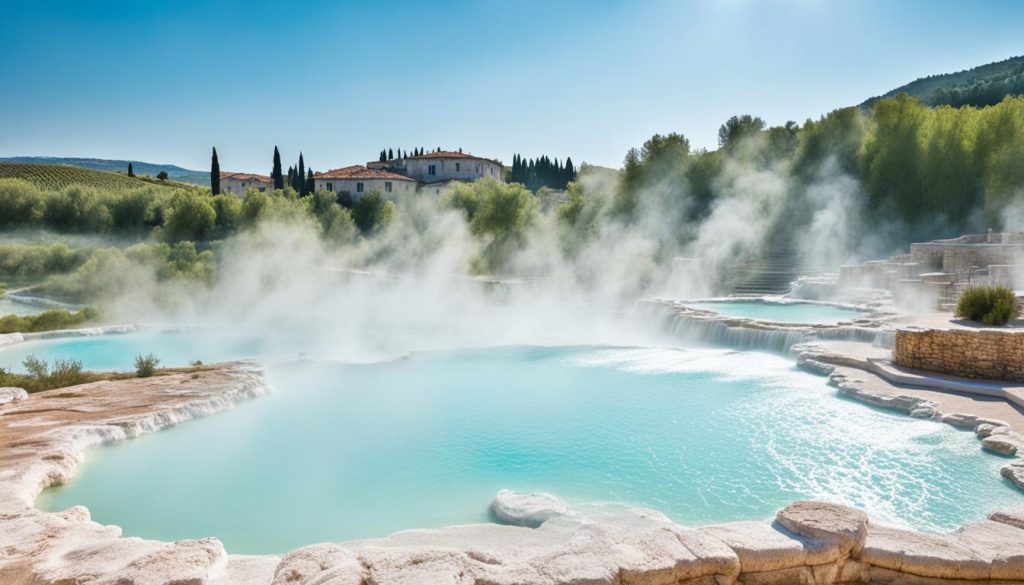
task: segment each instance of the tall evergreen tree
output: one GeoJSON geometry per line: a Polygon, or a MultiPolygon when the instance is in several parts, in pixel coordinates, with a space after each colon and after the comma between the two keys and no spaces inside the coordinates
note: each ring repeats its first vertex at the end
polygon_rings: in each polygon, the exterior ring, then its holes
{"type": "Polygon", "coordinates": [[[133,169],[132,163],[130,161],[129,163],[127,172],[127,176],[132,177],[136,176],[135,175],[133,169]]]}
{"type": "Polygon", "coordinates": [[[212,195],[218,195],[221,193],[220,182],[220,168],[216,149],[214,146],[212,150],[211,167],[211,191],[212,195]]]}
{"type": "Polygon", "coordinates": [[[387,159],[389,160],[393,160],[394,158],[394,154],[392,149],[390,148],[389,147],[387,154],[387,159]]]}
{"type": "Polygon", "coordinates": [[[296,190],[298,191],[300,196],[305,196],[307,193],[305,181],[305,167],[302,153],[300,152],[297,174],[297,182],[298,186],[296,190]]]}
{"type": "Polygon", "coordinates": [[[309,168],[307,170],[306,189],[306,193],[313,193],[315,190],[315,181],[313,169],[309,168]]]}
{"type": "Polygon", "coordinates": [[[386,153],[386,151],[382,149],[379,156],[379,161],[382,162],[386,162],[387,158],[386,153]]]}
{"type": "Polygon", "coordinates": [[[273,188],[276,190],[282,190],[284,187],[284,178],[282,172],[282,165],[279,151],[277,146],[275,144],[273,159],[273,166],[271,175],[273,183],[273,188]]]}

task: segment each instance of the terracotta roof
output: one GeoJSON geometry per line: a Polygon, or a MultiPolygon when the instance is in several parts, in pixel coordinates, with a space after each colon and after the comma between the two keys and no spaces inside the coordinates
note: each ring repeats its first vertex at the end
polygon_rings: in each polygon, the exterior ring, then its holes
{"type": "Polygon", "coordinates": [[[361,165],[354,165],[347,167],[341,168],[315,174],[314,177],[318,179],[380,179],[391,180],[414,181],[413,179],[393,172],[377,169],[370,169],[361,165]]]}
{"type": "Polygon", "coordinates": [[[455,151],[436,151],[434,152],[427,152],[422,155],[405,157],[409,159],[425,159],[448,158],[460,158],[480,160],[501,164],[499,161],[476,156],[466,153],[455,151]]]}
{"type": "Polygon", "coordinates": [[[251,181],[256,181],[268,183],[272,183],[271,177],[256,174],[246,173],[224,172],[220,172],[220,179],[232,179],[244,181],[250,180],[251,181]]]}

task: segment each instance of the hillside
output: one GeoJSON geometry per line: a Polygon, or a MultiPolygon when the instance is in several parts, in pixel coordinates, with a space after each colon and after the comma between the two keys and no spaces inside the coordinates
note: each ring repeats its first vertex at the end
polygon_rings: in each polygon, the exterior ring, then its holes
{"type": "Polygon", "coordinates": [[[209,186],[210,180],[208,172],[187,169],[173,165],[150,163],[139,161],[116,160],[88,158],[42,157],[21,156],[15,157],[0,158],[0,162],[40,164],[53,165],[65,165],[110,172],[125,173],[130,161],[135,175],[147,175],[155,177],[160,171],[167,172],[169,180],[203,186],[209,186]]]}
{"type": "Polygon", "coordinates": [[[967,105],[980,107],[997,104],[1007,95],[1024,95],[1024,55],[954,73],[937,75],[921,78],[876,97],[871,98],[859,105],[863,108],[870,108],[880,99],[893,97],[905,92],[930,106],[948,105],[956,107],[967,105]]]}
{"type": "Polygon", "coordinates": [[[197,188],[193,185],[171,181],[162,181],[149,177],[129,177],[123,174],[62,165],[0,162],[0,178],[17,178],[26,180],[45,190],[58,190],[71,185],[81,185],[109,191],[121,191],[152,186],[171,188],[197,188]]]}

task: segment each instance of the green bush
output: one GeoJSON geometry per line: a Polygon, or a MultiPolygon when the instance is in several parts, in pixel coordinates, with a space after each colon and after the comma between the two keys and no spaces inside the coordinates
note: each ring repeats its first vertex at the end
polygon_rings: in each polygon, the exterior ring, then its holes
{"type": "Polygon", "coordinates": [[[51,275],[71,272],[85,263],[91,252],[91,250],[73,249],[65,244],[34,245],[18,244],[0,244],[0,281],[9,286],[17,286],[25,284],[34,284],[51,275]]]}
{"type": "Polygon", "coordinates": [[[383,198],[379,192],[370,192],[361,197],[353,206],[351,214],[355,224],[362,233],[367,234],[382,229],[392,221],[396,212],[394,203],[383,198]]]}
{"type": "Polygon", "coordinates": [[[164,236],[173,241],[184,240],[205,240],[212,232],[216,224],[217,215],[215,209],[208,196],[194,192],[182,191],[175,194],[164,212],[164,236]]]}
{"type": "Polygon", "coordinates": [[[1002,325],[1019,316],[1019,309],[1016,303],[1016,295],[1012,290],[1004,286],[992,286],[980,285],[967,288],[961,295],[957,305],[956,316],[990,325],[1002,325]]]}
{"type": "Polygon", "coordinates": [[[0,386],[7,386],[20,387],[31,393],[51,389],[77,385],[96,380],[96,375],[84,371],[81,362],[76,360],[55,360],[52,369],[47,362],[32,355],[28,355],[22,363],[28,374],[20,374],[12,373],[0,368],[0,386]]]}
{"type": "Polygon", "coordinates": [[[160,361],[154,354],[151,353],[145,356],[141,354],[136,357],[135,362],[136,375],[141,378],[144,378],[153,376],[160,361]]]}
{"type": "Polygon", "coordinates": [[[12,314],[0,317],[0,334],[13,333],[24,333],[49,331],[72,328],[97,318],[97,311],[89,306],[76,312],[72,312],[64,309],[51,309],[37,315],[24,316],[12,314]]]}

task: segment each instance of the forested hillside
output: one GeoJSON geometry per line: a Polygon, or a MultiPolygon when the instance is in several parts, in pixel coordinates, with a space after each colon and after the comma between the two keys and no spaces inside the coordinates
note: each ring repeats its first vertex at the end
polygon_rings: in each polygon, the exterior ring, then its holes
{"type": "Polygon", "coordinates": [[[880,96],[871,98],[862,103],[860,107],[871,108],[880,99],[894,97],[902,93],[910,95],[930,106],[948,105],[956,107],[967,105],[974,106],[986,106],[998,104],[1004,97],[1024,95],[1024,55],[954,73],[937,75],[921,78],[910,83],[892,90],[880,96]]]}

